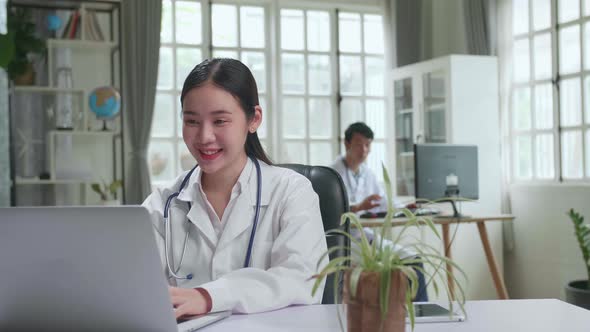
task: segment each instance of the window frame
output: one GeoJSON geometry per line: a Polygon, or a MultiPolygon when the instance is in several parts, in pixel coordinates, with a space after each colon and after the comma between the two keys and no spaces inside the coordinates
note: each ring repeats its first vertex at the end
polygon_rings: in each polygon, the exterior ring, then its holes
{"type": "Polygon", "coordinates": [[[210,58],[215,50],[230,51],[237,51],[240,61],[242,61],[241,56],[242,52],[263,52],[265,59],[265,70],[266,88],[263,93],[259,93],[259,97],[262,96],[266,102],[265,108],[262,109],[263,119],[265,123],[266,137],[259,138],[266,150],[275,145],[273,133],[274,131],[274,112],[272,111],[277,109],[274,104],[275,91],[271,83],[272,76],[272,54],[271,23],[272,25],[271,14],[272,9],[270,1],[243,0],[215,0],[208,3],[208,49],[208,55],[210,58]],[[212,34],[212,7],[217,4],[234,5],[237,9],[237,47],[217,47],[213,45],[212,34]],[[264,8],[264,35],[265,47],[261,49],[260,48],[242,47],[241,42],[241,24],[240,7],[259,7],[264,8]]]}
{"type": "MultiPolygon", "coordinates": [[[[385,160],[380,161],[386,165],[390,165],[395,162],[395,157],[392,158],[388,146],[392,139],[388,136],[387,132],[394,132],[388,130],[388,126],[393,126],[394,124],[390,119],[390,115],[393,111],[392,105],[390,101],[392,90],[390,86],[390,71],[387,67],[387,58],[386,34],[383,35],[384,41],[383,53],[369,53],[364,50],[365,46],[365,15],[381,15],[382,19],[382,24],[384,27],[386,18],[377,11],[363,11],[337,10],[336,19],[338,20],[338,13],[349,13],[360,14],[360,34],[361,52],[344,52],[337,49],[338,68],[340,65],[339,57],[342,55],[356,56],[360,57],[363,89],[360,95],[342,95],[340,88],[340,79],[337,84],[338,102],[338,155],[344,154],[344,129],[341,125],[342,107],[342,101],[345,99],[356,99],[361,101],[363,117],[361,121],[367,123],[367,101],[372,100],[379,100],[383,102],[385,128],[385,132],[382,138],[375,137],[372,141],[372,151],[366,161],[366,164],[372,169],[380,183],[383,183],[383,175],[379,165],[370,165],[374,160],[370,158],[375,155],[373,150],[375,143],[383,145],[383,149],[385,160]],[[372,58],[381,58],[385,69],[383,77],[383,95],[379,96],[367,95],[367,84],[366,61],[367,57],[372,58]]],[[[339,67],[337,74],[340,77],[339,67]]],[[[339,20],[335,23],[339,26],[339,20]]],[[[395,136],[395,132],[394,134],[389,136],[395,136]]],[[[372,128],[375,133],[375,128],[372,128]]]]}
{"type": "MultiPolygon", "coordinates": [[[[589,159],[587,147],[586,135],[590,135],[590,121],[586,117],[585,104],[590,102],[586,100],[590,95],[586,96],[584,90],[584,79],[590,79],[590,64],[584,63],[584,29],[585,25],[590,25],[590,15],[584,15],[585,0],[578,0],[580,15],[577,19],[562,23],[558,23],[558,12],[559,0],[550,0],[550,26],[542,29],[535,30],[534,23],[534,0],[528,0],[528,21],[527,32],[514,34],[513,29],[509,29],[511,50],[510,55],[514,70],[514,45],[516,41],[527,40],[529,49],[528,62],[530,74],[528,80],[521,82],[515,82],[513,69],[510,73],[509,104],[508,108],[509,142],[509,151],[511,183],[579,183],[590,182],[590,175],[587,171],[589,159]],[[579,26],[580,67],[577,71],[566,74],[560,74],[559,67],[560,56],[559,45],[559,35],[561,30],[573,26],[579,26]],[[579,78],[581,123],[574,126],[563,126],[561,120],[560,92],[562,81],[574,78],[579,78]],[[582,178],[564,178],[563,174],[562,137],[563,132],[581,132],[582,154],[581,158],[582,178]],[[552,96],[552,116],[553,124],[551,129],[535,129],[535,98],[536,88],[542,84],[550,84],[552,96]],[[540,135],[549,133],[553,136],[553,163],[554,173],[552,178],[539,178],[537,172],[536,138],[540,135]],[[537,55],[534,48],[534,40],[536,36],[544,35],[550,33],[551,51],[551,77],[538,80],[535,76],[535,63],[537,55]],[[514,98],[516,90],[525,87],[529,88],[530,94],[530,129],[521,130],[515,129],[515,117],[514,98]],[[526,136],[531,139],[531,176],[527,178],[517,178],[516,138],[526,136]],[[589,69],[584,68],[585,64],[589,69]]],[[[514,23],[514,0],[510,0],[510,21],[514,23]]]]}
{"type": "MultiPolygon", "coordinates": [[[[385,161],[386,166],[391,163],[388,146],[391,140],[390,105],[391,94],[388,77],[389,69],[388,53],[391,48],[385,32],[383,35],[384,49],[382,54],[364,53],[364,15],[381,15],[384,27],[387,21],[381,3],[376,1],[361,5],[335,0],[320,2],[296,0],[169,0],[171,4],[172,38],[170,42],[161,42],[160,47],[167,47],[172,49],[173,84],[171,89],[156,89],[156,94],[161,93],[170,94],[175,101],[174,106],[176,113],[180,114],[180,110],[175,109],[181,104],[176,100],[180,95],[182,87],[176,87],[177,75],[177,48],[185,47],[200,48],[203,59],[211,56],[215,50],[232,50],[240,53],[251,48],[242,48],[240,44],[240,6],[257,6],[265,8],[265,50],[266,89],[265,96],[267,109],[263,110],[263,116],[266,123],[266,137],[260,141],[266,142],[265,149],[274,162],[281,162],[284,142],[280,137],[281,123],[281,110],[284,96],[282,92],[281,27],[281,9],[291,9],[309,11],[328,11],[330,19],[330,36],[332,47],[328,53],[305,50],[295,52],[304,55],[306,87],[305,93],[299,97],[305,97],[306,121],[305,125],[306,135],[302,141],[306,144],[308,164],[310,155],[310,142],[330,142],[332,149],[332,160],[343,153],[344,148],[342,131],[340,123],[341,118],[340,71],[338,40],[338,11],[349,12],[361,15],[361,52],[363,80],[363,91],[361,96],[348,96],[344,98],[357,98],[362,101],[363,120],[366,120],[366,101],[372,99],[383,100],[386,121],[384,137],[373,141],[384,143],[385,161]],[[308,92],[308,74],[307,59],[309,54],[329,54],[331,75],[331,90],[329,95],[320,96],[331,100],[332,134],[330,138],[309,138],[309,99],[317,96],[308,92]],[[212,7],[216,4],[236,5],[238,17],[237,28],[238,47],[214,47],[212,43],[212,7]],[[176,43],[176,1],[196,2],[201,4],[201,25],[202,37],[201,44],[197,45],[176,43]],[[384,70],[384,96],[366,96],[365,59],[367,55],[379,57],[383,60],[384,70]]],[[[172,137],[155,137],[150,135],[150,142],[173,142],[174,169],[172,179],[156,181],[152,179],[152,187],[158,187],[166,184],[179,175],[180,152],[179,143],[183,145],[182,134],[178,132],[178,123],[181,119],[180,115],[174,117],[174,132],[172,137]]],[[[304,40],[307,45],[307,15],[304,15],[304,40]]]]}
{"type": "MultiPolygon", "coordinates": [[[[305,133],[303,138],[284,138],[280,136],[277,129],[276,143],[276,156],[282,157],[284,144],[288,142],[303,142],[306,147],[306,161],[309,165],[310,155],[310,144],[315,142],[324,143],[329,142],[331,146],[334,160],[334,152],[338,150],[338,144],[335,135],[339,127],[336,122],[338,118],[339,110],[338,100],[336,96],[338,89],[337,56],[335,52],[337,45],[335,41],[337,37],[337,29],[334,29],[335,19],[335,9],[329,7],[307,6],[299,5],[295,2],[290,2],[277,6],[276,51],[276,56],[277,66],[276,70],[277,84],[277,110],[283,110],[281,109],[285,98],[301,98],[304,100],[305,112],[305,133]],[[323,11],[328,13],[330,22],[330,47],[329,51],[309,51],[307,45],[307,13],[310,11],[323,11]],[[303,39],[304,43],[303,50],[283,50],[281,47],[281,27],[281,10],[296,10],[303,11],[303,39]],[[332,134],[330,138],[311,138],[309,134],[309,103],[312,98],[323,98],[330,99],[332,124],[332,134]],[[299,54],[303,55],[305,90],[302,94],[288,93],[282,91],[282,80],[283,76],[282,65],[282,54],[299,54]],[[331,88],[328,95],[323,95],[313,94],[309,92],[309,73],[308,59],[309,55],[328,55],[330,62],[330,72],[331,88]]],[[[281,129],[283,122],[282,111],[277,111],[276,116],[277,120],[276,127],[281,129]]]]}
{"type": "Polygon", "coordinates": [[[152,187],[157,187],[168,184],[172,180],[182,173],[180,163],[180,152],[179,145],[184,143],[182,136],[182,132],[178,132],[179,125],[182,126],[180,117],[181,109],[177,109],[180,104],[178,99],[182,90],[182,86],[177,86],[177,50],[180,48],[191,48],[200,50],[202,57],[207,57],[210,52],[208,46],[210,43],[208,30],[210,25],[208,23],[207,15],[204,15],[205,11],[209,11],[209,2],[205,0],[168,0],[171,6],[171,39],[168,43],[160,41],[160,48],[164,47],[172,50],[172,61],[171,65],[172,71],[172,88],[161,88],[156,85],[156,95],[161,94],[169,95],[173,101],[173,107],[175,115],[173,115],[173,132],[171,137],[155,137],[150,133],[148,152],[148,157],[152,142],[164,142],[172,143],[173,149],[172,155],[174,158],[172,162],[174,166],[172,179],[158,180],[152,180],[152,187]],[[201,29],[202,33],[201,44],[193,44],[177,43],[176,38],[176,31],[177,27],[176,20],[176,5],[177,1],[200,3],[201,9],[201,29]]]}

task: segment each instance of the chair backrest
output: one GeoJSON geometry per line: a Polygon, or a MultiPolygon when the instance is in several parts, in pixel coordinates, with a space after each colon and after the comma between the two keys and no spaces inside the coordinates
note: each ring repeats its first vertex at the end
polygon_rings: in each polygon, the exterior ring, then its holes
{"type": "MultiPolygon", "coordinates": [[[[319,197],[320,209],[323,222],[324,230],[340,229],[347,232],[349,231],[349,223],[340,226],[340,220],[342,214],[349,211],[349,205],[347,193],[343,182],[339,174],[331,168],[323,166],[313,166],[298,164],[282,164],[277,166],[288,168],[293,170],[303,175],[309,179],[315,192],[319,197]]],[[[335,275],[330,275],[326,280],[322,303],[325,304],[333,304],[335,291],[333,280],[335,275]]],[[[328,248],[339,246],[350,246],[349,240],[346,236],[327,235],[327,242],[328,248]]],[[[347,250],[337,250],[330,255],[330,260],[349,254],[347,250]]],[[[341,279],[338,288],[339,295],[341,295],[341,279]]]]}

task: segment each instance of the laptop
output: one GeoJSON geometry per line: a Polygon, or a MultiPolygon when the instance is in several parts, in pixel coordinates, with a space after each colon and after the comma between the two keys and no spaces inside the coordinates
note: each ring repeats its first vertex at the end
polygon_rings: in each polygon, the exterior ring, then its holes
{"type": "Polygon", "coordinates": [[[61,331],[65,330],[128,331],[134,330],[151,331],[191,331],[229,316],[231,312],[223,312],[208,314],[177,324],[168,292],[168,284],[162,269],[150,219],[146,209],[138,206],[123,206],[119,207],[58,207],[0,208],[0,330],[27,330],[61,331]]]}

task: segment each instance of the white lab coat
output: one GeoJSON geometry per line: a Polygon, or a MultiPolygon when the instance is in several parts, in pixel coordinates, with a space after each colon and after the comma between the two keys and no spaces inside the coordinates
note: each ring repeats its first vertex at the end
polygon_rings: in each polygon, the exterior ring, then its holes
{"type": "Polygon", "coordinates": [[[379,201],[380,205],[368,211],[374,212],[387,211],[387,203],[384,191],[379,184],[375,175],[369,167],[363,162],[359,167],[359,171],[358,180],[355,180],[353,171],[346,166],[344,156],[339,156],[333,163],[331,167],[339,173],[345,185],[348,195],[350,205],[355,205],[360,203],[367,197],[374,194],[380,195],[383,198],[379,201]]]}
{"type": "MultiPolygon", "coordinates": [[[[176,269],[181,256],[186,230],[191,229],[187,243],[185,256],[178,274],[184,276],[193,273],[193,280],[178,280],[178,286],[185,288],[202,287],[208,291],[212,299],[212,311],[230,310],[241,313],[249,313],[267,311],[295,304],[317,304],[322,300],[323,285],[312,298],[311,292],[314,281],[308,279],[316,273],[319,259],[327,250],[318,197],[307,178],[291,170],[268,165],[260,161],[262,180],[261,203],[260,214],[253,245],[250,267],[243,268],[251,232],[256,204],[257,184],[256,168],[249,158],[234,188],[236,194],[234,206],[224,212],[226,223],[218,236],[207,210],[207,202],[200,186],[200,167],[193,173],[186,187],[171,204],[171,238],[172,248],[171,263],[176,269]],[[191,202],[192,206],[189,212],[187,202],[191,202]]],[[[164,255],[164,231],[163,212],[167,197],[177,191],[186,173],[178,177],[169,188],[155,190],[143,203],[151,215],[164,270],[169,277],[164,255]]],[[[321,267],[327,264],[327,259],[323,259],[321,267]]]]}

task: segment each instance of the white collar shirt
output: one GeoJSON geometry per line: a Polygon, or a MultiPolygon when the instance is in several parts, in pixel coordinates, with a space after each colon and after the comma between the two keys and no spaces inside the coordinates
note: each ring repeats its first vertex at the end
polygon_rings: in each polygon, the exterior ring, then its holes
{"type": "Polygon", "coordinates": [[[237,181],[234,185],[231,192],[230,199],[224,211],[221,220],[207,198],[202,186],[202,173],[200,168],[197,169],[196,180],[194,185],[198,186],[199,192],[201,199],[196,201],[202,203],[209,217],[209,219],[213,227],[218,238],[219,239],[229,218],[232,214],[234,208],[238,197],[242,192],[242,190],[247,184],[253,174],[253,164],[249,159],[239,176],[237,181]]]}

